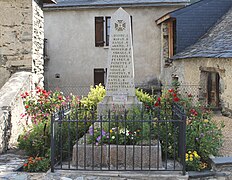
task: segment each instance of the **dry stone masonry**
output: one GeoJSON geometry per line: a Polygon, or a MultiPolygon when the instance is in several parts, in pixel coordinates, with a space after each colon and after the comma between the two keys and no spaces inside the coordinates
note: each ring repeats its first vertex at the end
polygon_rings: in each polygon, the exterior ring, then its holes
{"type": "Polygon", "coordinates": [[[1,10],[0,13],[0,74],[0,87],[2,87],[12,74],[18,71],[33,71],[33,83],[38,83],[39,79],[42,86],[43,80],[42,76],[43,72],[43,41],[44,37],[43,26],[43,13],[41,7],[37,2],[29,0],[12,1],[6,0],[1,0],[0,3],[1,10]]]}

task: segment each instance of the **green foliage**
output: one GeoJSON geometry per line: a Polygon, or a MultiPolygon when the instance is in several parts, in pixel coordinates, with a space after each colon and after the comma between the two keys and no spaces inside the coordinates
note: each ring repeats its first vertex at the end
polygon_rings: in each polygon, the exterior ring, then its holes
{"type": "Polygon", "coordinates": [[[197,171],[201,170],[203,166],[202,167],[202,162],[200,161],[201,157],[198,155],[197,151],[190,151],[190,150],[186,152],[185,161],[186,159],[186,169],[187,171],[191,170],[193,171],[197,171]]]}
{"type": "MultiPolygon", "coordinates": [[[[159,110],[159,115],[160,119],[164,119],[172,118],[172,106],[174,102],[182,106],[185,110],[187,116],[186,137],[186,145],[187,151],[198,152],[200,159],[196,159],[192,161],[187,161],[188,170],[197,170],[204,169],[207,165],[208,159],[210,155],[218,155],[218,151],[222,144],[222,132],[223,124],[219,125],[216,122],[212,121],[212,113],[204,107],[199,104],[193,105],[192,101],[193,99],[192,95],[188,95],[188,97],[183,98],[178,92],[178,84],[176,89],[172,89],[166,90],[162,92],[162,96],[157,98],[155,105],[159,110]]],[[[176,133],[178,131],[178,127],[174,123],[168,122],[164,124],[160,124],[160,127],[155,126],[155,129],[161,133],[161,144],[163,147],[168,146],[168,151],[169,157],[173,157],[174,151],[173,153],[175,143],[178,137],[176,133]],[[166,136],[166,132],[169,132],[167,138],[166,136]]]]}
{"type": "Polygon", "coordinates": [[[139,101],[143,103],[145,107],[147,107],[151,108],[152,105],[153,107],[154,102],[154,98],[147,93],[145,92],[141,89],[137,88],[135,92],[137,97],[139,101]]]}
{"type": "Polygon", "coordinates": [[[50,160],[47,156],[46,158],[44,157],[29,157],[27,161],[28,162],[23,165],[23,170],[29,172],[46,172],[50,167],[50,160]]]}
{"type": "Polygon", "coordinates": [[[43,122],[35,125],[34,123],[32,126],[29,130],[25,130],[24,133],[21,134],[18,140],[18,145],[19,149],[25,150],[26,154],[30,156],[45,156],[50,147],[50,124],[48,124],[43,122]]]}
{"type": "MultiPolygon", "coordinates": [[[[81,111],[79,110],[80,102],[79,97],[73,96],[73,95],[65,97],[62,92],[57,91],[53,92],[44,90],[40,88],[36,88],[36,90],[30,93],[26,92],[21,95],[25,106],[25,112],[22,117],[26,117],[31,120],[24,129],[24,132],[20,136],[18,140],[18,145],[20,149],[25,150],[27,155],[34,157],[43,157],[43,161],[39,161],[34,163],[26,168],[30,167],[27,171],[41,171],[41,168],[45,167],[47,161],[45,157],[50,150],[50,121],[51,113],[60,108],[67,105],[71,108],[71,112],[69,118],[74,119],[78,118],[81,119],[86,119],[87,113],[85,110],[81,111]]],[[[72,148],[76,140],[77,135],[76,130],[78,125],[78,138],[82,137],[87,130],[90,124],[87,122],[70,123],[64,122],[61,126],[57,126],[57,131],[62,132],[62,141],[64,154],[62,155],[65,157],[68,151],[68,148],[72,148]],[[66,140],[70,137],[70,143],[66,140]]]]}
{"type": "Polygon", "coordinates": [[[154,125],[148,121],[150,117],[148,113],[143,114],[143,112],[138,108],[133,108],[127,112],[124,108],[123,112],[118,111],[114,112],[113,113],[110,120],[109,120],[107,116],[102,124],[102,127],[90,126],[89,131],[88,139],[88,143],[92,143],[97,145],[104,144],[117,144],[121,145],[128,144],[126,145],[144,144],[148,144],[151,142],[150,141],[154,140],[154,125]],[[104,121],[109,121],[108,120],[111,122],[106,122],[104,121]]]}
{"type": "Polygon", "coordinates": [[[84,106],[85,107],[89,109],[96,109],[98,103],[102,101],[106,93],[104,86],[103,86],[100,84],[94,87],[92,86],[90,87],[90,91],[87,97],[84,97],[81,101],[81,102],[84,106]]]}

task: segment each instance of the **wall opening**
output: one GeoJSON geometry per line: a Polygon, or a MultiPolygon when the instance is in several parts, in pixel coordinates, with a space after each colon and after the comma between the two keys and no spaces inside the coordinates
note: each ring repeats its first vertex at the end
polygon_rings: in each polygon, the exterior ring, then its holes
{"type": "Polygon", "coordinates": [[[201,87],[199,95],[201,101],[206,105],[213,108],[217,108],[216,109],[220,108],[220,100],[219,96],[220,92],[220,76],[218,72],[213,72],[203,71],[201,72],[200,83],[200,87],[201,87]]]}

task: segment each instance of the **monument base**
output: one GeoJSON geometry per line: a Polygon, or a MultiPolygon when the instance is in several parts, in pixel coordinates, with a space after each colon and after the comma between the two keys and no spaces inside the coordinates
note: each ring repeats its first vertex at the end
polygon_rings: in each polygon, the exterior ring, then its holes
{"type": "Polygon", "coordinates": [[[134,169],[141,168],[162,168],[162,159],[161,148],[160,143],[158,149],[158,142],[156,145],[152,145],[148,146],[144,145],[143,146],[137,145],[109,145],[97,146],[89,144],[90,145],[80,145],[75,144],[73,148],[72,165],[82,167],[111,167],[112,169],[116,167],[121,168],[125,168],[125,166],[128,168],[136,168],[134,169]]]}
{"type": "Polygon", "coordinates": [[[97,108],[98,115],[102,115],[103,114],[108,113],[108,111],[115,112],[125,112],[123,111],[131,109],[133,110],[133,108],[137,108],[142,109],[142,102],[140,102],[138,101],[136,96],[127,96],[125,100],[126,101],[120,101],[114,100],[114,97],[112,96],[105,96],[102,102],[98,103],[97,108]]]}

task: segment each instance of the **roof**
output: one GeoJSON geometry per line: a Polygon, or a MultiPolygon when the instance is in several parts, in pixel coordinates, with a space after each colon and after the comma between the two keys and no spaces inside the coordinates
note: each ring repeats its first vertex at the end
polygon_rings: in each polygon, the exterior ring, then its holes
{"type": "Polygon", "coordinates": [[[57,0],[57,4],[46,5],[45,7],[48,8],[63,8],[74,7],[85,8],[92,7],[119,6],[125,7],[126,6],[151,6],[170,5],[185,5],[191,1],[189,0],[57,0]]]}
{"type": "Polygon", "coordinates": [[[173,59],[197,58],[232,58],[232,7],[216,24],[213,28],[212,28],[199,40],[193,45],[187,48],[182,52],[174,56],[173,59]]]}
{"type": "Polygon", "coordinates": [[[176,40],[175,49],[176,53],[180,53],[186,49],[188,47],[194,44],[212,28],[229,10],[232,6],[232,0],[202,0],[198,2],[197,2],[185,7],[171,12],[162,17],[157,20],[157,24],[161,24],[163,22],[172,21],[173,19],[176,20],[176,40]]]}
{"type": "Polygon", "coordinates": [[[56,3],[56,0],[43,0],[43,3],[49,4],[54,3],[56,3]]]}

